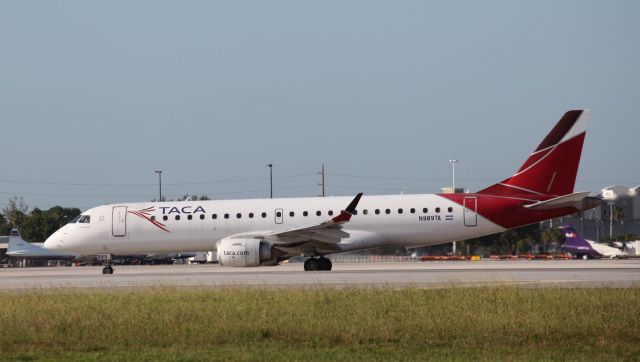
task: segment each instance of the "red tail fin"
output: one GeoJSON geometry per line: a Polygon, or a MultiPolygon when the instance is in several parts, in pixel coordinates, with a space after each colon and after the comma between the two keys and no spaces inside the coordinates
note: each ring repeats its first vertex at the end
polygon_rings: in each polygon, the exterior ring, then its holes
{"type": "Polygon", "coordinates": [[[508,179],[478,192],[482,194],[505,195],[523,194],[563,196],[573,192],[583,144],[586,132],[586,122],[588,115],[588,110],[571,110],[566,113],[520,168],[515,175],[508,179]]]}

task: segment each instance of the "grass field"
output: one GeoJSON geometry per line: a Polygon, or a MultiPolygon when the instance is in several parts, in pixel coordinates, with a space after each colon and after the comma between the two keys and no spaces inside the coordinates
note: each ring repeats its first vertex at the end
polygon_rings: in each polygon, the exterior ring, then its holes
{"type": "Polygon", "coordinates": [[[622,289],[530,289],[485,287],[481,288],[417,289],[278,290],[266,289],[156,289],[105,291],[16,292],[0,294],[0,359],[39,360],[75,359],[92,360],[353,360],[495,360],[640,360],[640,288],[622,289]]]}

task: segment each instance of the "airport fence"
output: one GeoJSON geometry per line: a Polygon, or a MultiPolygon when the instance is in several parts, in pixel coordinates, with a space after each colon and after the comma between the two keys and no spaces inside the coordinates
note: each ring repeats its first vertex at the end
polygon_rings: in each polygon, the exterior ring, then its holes
{"type": "Polygon", "coordinates": [[[331,255],[327,257],[334,263],[359,263],[382,262],[396,263],[399,262],[418,262],[422,261],[418,258],[409,256],[382,255],[331,255]]]}

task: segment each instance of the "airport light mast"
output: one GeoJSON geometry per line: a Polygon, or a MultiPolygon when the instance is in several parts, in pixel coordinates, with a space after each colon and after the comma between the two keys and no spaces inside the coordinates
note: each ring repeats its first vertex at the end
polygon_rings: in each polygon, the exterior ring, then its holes
{"type": "Polygon", "coordinates": [[[157,173],[159,178],[159,195],[158,202],[162,202],[162,182],[161,180],[162,170],[156,170],[155,173],[157,173]]]}
{"type": "MultiPolygon", "coordinates": [[[[456,194],[455,181],[455,166],[458,161],[457,159],[450,159],[449,162],[451,163],[452,167],[452,192],[456,194]]],[[[452,255],[457,255],[457,242],[453,240],[452,247],[452,255]]]]}
{"type": "Polygon", "coordinates": [[[321,169],[319,173],[321,176],[321,184],[320,182],[321,190],[321,196],[324,197],[325,197],[325,172],[324,163],[321,164],[321,169]]]}
{"type": "Polygon", "coordinates": [[[450,159],[449,161],[452,165],[452,188],[454,193],[456,192],[455,185],[455,166],[458,161],[457,159],[450,159]]]}

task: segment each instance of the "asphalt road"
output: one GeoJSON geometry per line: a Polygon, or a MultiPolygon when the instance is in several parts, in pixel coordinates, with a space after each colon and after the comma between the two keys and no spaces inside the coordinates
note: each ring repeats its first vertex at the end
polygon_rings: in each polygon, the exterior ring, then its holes
{"type": "Polygon", "coordinates": [[[58,289],[63,288],[109,288],[163,286],[189,287],[193,286],[210,287],[257,286],[281,288],[304,287],[376,287],[385,288],[418,287],[422,288],[456,286],[501,285],[514,285],[532,287],[558,286],[565,287],[640,287],[640,260],[611,260],[527,261],[455,261],[388,263],[334,263],[334,270],[329,272],[305,272],[301,263],[293,263],[272,267],[240,268],[222,267],[215,265],[116,266],[114,275],[101,275],[101,267],[65,267],[0,269],[0,290],[58,289]]]}

